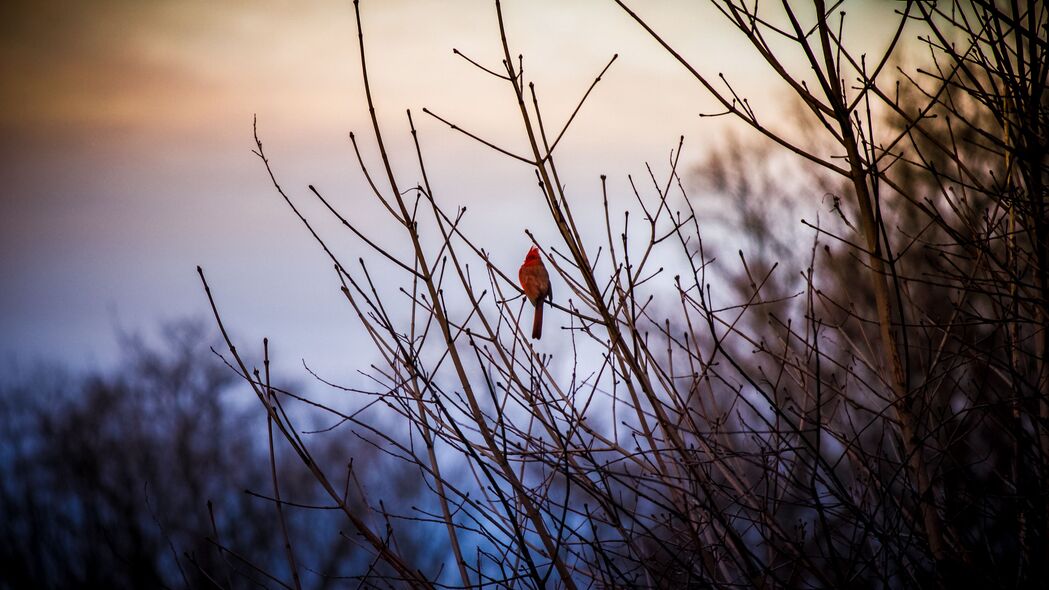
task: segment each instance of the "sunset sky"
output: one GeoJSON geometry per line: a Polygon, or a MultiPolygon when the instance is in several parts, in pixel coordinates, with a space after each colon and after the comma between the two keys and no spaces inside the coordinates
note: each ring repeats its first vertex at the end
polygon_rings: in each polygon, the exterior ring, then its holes
{"type": "MultiPolygon", "coordinates": [[[[367,159],[376,164],[363,102],[352,2],[108,0],[74,3],[12,1],[0,6],[0,359],[25,363],[44,358],[83,367],[106,366],[116,358],[116,330],[151,330],[162,320],[207,314],[207,303],[194,269],[202,264],[237,334],[248,341],[270,335],[278,352],[331,367],[352,356],[357,321],[341,298],[328,261],[274,191],[259,160],[251,152],[253,114],[276,174],[289,193],[322,218],[305,187],[311,182],[357,220],[381,232],[384,223],[355,164],[347,133],[355,129],[366,138],[367,159]]],[[[526,145],[510,89],[452,54],[453,47],[494,68],[501,60],[494,6],[490,1],[365,1],[362,10],[373,90],[398,171],[417,179],[404,112],[413,109],[437,196],[450,206],[468,205],[467,228],[508,268],[515,269],[527,247],[526,228],[552,243],[556,234],[542,212],[532,170],[472,142],[422,113],[425,106],[488,139],[514,149],[526,145]]],[[[626,197],[626,173],[643,173],[645,161],[663,166],[679,135],[686,135],[685,160],[694,162],[724,135],[727,122],[697,116],[717,109],[699,85],[611,1],[508,1],[504,7],[513,51],[525,54],[525,75],[536,83],[548,115],[561,122],[613,53],[621,56],[586,106],[559,151],[568,191],[585,203],[599,196],[598,175],[607,173],[614,192],[626,197]]],[[[765,66],[712,8],[687,2],[633,2],[645,17],[704,74],[723,72],[759,107],[777,116],[779,97],[765,66]]],[[[868,5],[850,8],[873,44],[880,39],[864,19],[868,5]]],[[[354,259],[360,242],[343,241],[354,259]]]]}

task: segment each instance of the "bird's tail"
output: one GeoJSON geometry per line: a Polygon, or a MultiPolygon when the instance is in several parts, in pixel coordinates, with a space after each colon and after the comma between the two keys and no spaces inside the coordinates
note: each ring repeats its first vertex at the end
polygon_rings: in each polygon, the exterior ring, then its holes
{"type": "Polygon", "coordinates": [[[532,335],[532,339],[541,339],[542,332],[543,312],[544,303],[542,297],[537,301],[534,316],[532,335]]]}

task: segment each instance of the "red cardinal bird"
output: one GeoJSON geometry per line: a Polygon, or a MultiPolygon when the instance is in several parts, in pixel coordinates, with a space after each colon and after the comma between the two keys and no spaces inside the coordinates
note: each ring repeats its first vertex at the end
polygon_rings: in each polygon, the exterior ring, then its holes
{"type": "Polygon", "coordinates": [[[545,300],[551,300],[552,293],[549,275],[542,261],[537,247],[533,246],[528,252],[519,272],[519,279],[522,289],[529,300],[535,307],[532,335],[532,339],[540,339],[542,332],[543,305],[545,300]]]}

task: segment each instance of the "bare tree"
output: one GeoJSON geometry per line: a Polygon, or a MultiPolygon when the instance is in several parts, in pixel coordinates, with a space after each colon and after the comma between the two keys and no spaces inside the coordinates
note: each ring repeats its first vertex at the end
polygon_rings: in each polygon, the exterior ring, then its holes
{"type": "MultiPolygon", "coordinates": [[[[550,122],[511,45],[500,2],[496,2],[500,67],[462,57],[512,90],[529,151],[517,154],[425,109],[450,129],[532,169],[558,244],[537,246],[565,291],[551,302],[574,361],[565,370],[537,351],[520,321],[524,303],[513,272],[494,265],[486,248],[459,229],[466,210],[447,207],[428,178],[423,146],[409,112],[418,180],[395,175],[369,84],[364,28],[357,8],[361,71],[381,170],[366,167],[358,135],[350,135],[363,175],[410,248],[403,257],[387,249],[311,185],[309,192],[378,258],[383,274],[404,277],[395,297],[373,279],[374,263],[345,264],[278,181],[256,132],[256,149],[279,194],[321,246],[380,361],[369,373],[375,413],[346,413],[270,385],[267,355],[262,373],[236,347],[203,271],[199,272],[236,369],[252,387],[269,420],[375,560],[355,577],[371,585],[563,587],[600,586],[899,587],[958,584],[1023,585],[1044,579],[1049,547],[1049,376],[1047,372],[1046,93],[1048,8],[1042,3],[902,2],[891,5],[895,26],[880,55],[857,54],[842,33],[846,4],[772,7],[717,0],[712,3],[799,101],[806,124],[796,129],[770,127],[726,78],[702,73],[622,0],[615,1],[705,89],[768,144],[741,143],[739,149],[788,154],[810,189],[790,189],[781,202],[814,215],[804,222],[807,246],[739,252],[739,264],[720,262],[704,244],[697,209],[704,205],[682,179],[679,144],[665,166],[646,167],[647,178],[628,180],[636,205],[618,211],[604,176],[593,187],[604,195],[604,237],[594,240],[577,222],[555,158],[556,147],[615,58],[598,74],[566,122],[550,122]],[[426,503],[390,505],[361,488],[365,511],[353,509],[337,477],[319,461],[284,407],[292,402],[333,414],[355,435],[412,467],[431,495],[426,503]],[[417,561],[397,539],[411,529],[440,533],[449,566],[417,561]],[[925,66],[911,70],[895,57],[901,44],[927,48],[925,66]],[[804,59],[788,62],[775,48],[787,43],[804,59]],[[390,431],[391,419],[409,427],[390,431]]],[[[734,192],[744,207],[771,206],[756,190],[762,167],[729,152],[700,172],[715,189],[734,192]]],[[[295,540],[285,532],[287,584],[298,585],[295,540]]],[[[769,216],[749,215],[743,228],[776,236],[779,229],[769,216]]]]}

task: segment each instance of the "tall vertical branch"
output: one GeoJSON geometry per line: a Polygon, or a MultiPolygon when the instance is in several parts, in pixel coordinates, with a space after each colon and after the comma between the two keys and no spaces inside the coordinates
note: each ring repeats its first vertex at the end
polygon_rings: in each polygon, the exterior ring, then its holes
{"type": "MultiPolygon", "coordinates": [[[[361,70],[368,107],[375,138],[390,187],[391,194],[398,206],[413,247],[420,274],[429,294],[433,312],[444,339],[450,357],[470,408],[473,420],[485,442],[487,450],[496,461],[504,478],[513,489],[517,500],[521,505],[567,588],[575,588],[568,570],[557,551],[555,542],[549,533],[542,517],[504,456],[500,453],[494,436],[481,409],[473,389],[471,381],[457,347],[428,262],[424,252],[416,226],[412,223],[394,174],[379,125],[369,82],[362,25],[360,15],[359,0],[354,0],[354,6],[361,63],[361,70]]],[[[531,552],[523,542],[519,547],[521,554],[532,564],[531,552]]],[[[532,565],[533,577],[537,575],[532,565]]]]}

